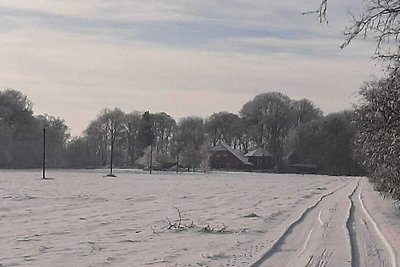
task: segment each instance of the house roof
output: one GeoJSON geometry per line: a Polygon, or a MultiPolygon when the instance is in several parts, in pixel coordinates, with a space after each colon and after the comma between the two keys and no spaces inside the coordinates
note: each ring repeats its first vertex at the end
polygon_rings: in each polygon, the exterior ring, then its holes
{"type": "Polygon", "coordinates": [[[257,148],[259,149],[256,149],[247,153],[246,155],[245,153],[245,157],[273,157],[273,155],[269,152],[266,150],[261,148],[257,148]]]}
{"type": "Polygon", "coordinates": [[[230,146],[226,144],[221,143],[215,146],[216,147],[211,148],[211,151],[228,151],[234,156],[242,162],[243,164],[253,166],[253,164],[248,161],[248,158],[247,158],[240,153],[239,151],[234,149],[230,146]]]}

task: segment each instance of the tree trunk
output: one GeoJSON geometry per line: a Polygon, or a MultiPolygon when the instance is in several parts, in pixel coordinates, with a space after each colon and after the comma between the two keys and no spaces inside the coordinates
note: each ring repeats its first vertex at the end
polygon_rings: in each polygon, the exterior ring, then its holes
{"type": "Polygon", "coordinates": [[[150,156],[150,162],[149,173],[152,174],[152,158],[153,150],[153,146],[151,143],[150,156]]]}
{"type": "Polygon", "coordinates": [[[176,173],[180,172],[179,171],[179,153],[177,154],[176,163],[176,173]]]}
{"type": "Polygon", "coordinates": [[[110,175],[114,174],[113,173],[113,162],[114,146],[114,134],[111,134],[111,148],[110,163],[110,175]]]}

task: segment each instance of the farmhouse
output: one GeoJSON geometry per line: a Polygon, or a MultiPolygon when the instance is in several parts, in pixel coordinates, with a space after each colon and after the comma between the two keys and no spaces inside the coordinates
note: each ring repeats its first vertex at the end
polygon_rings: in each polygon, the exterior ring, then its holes
{"type": "Polygon", "coordinates": [[[260,148],[258,148],[245,154],[245,158],[246,156],[250,162],[254,165],[255,169],[263,170],[272,169],[274,168],[275,164],[274,156],[271,153],[264,149],[260,148]]]}
{"type": "Polygon", "coordinates": [[[211,168],[216,169],[246,170],[251,169],[255,166],[249,162],[248,158],[244,157],[240,152],[225,144],[221,143],[210,149],[210,164],[211,168]]]}

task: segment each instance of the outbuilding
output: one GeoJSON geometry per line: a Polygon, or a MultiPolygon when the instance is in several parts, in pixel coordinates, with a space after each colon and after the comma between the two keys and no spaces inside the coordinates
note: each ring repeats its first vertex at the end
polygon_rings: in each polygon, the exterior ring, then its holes
{"type": "Polygon", "coordinates": [[[254,166],[250,161],[237,150],[233,149],[231,146],[221,143],[210,149],[210,164],[211,168],[216,169],[244,170],[251,170],[254,166]]]}
{"type": "Polygon", "coordinates": [[[246,154],[245,155],[252,164],[254,165],[255,169],[264,170],[273,169],[275,166],[275,162],[273,154],[262,148],[258,148],[256,149],[251,151],[246,154]]]}

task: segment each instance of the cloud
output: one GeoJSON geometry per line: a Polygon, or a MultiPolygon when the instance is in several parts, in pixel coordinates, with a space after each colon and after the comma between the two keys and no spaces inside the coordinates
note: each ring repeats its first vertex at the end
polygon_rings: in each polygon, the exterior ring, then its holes
{"type": "Polygon", "coordinates": [[[342,18],[347,6],[354,6],[355,0],[336,6],[329,7],[338,19],[332,21],[329,27],[321,27],[313,15],[307,16],[301,15],[301,12],[317,9],[319,1],[253,1],[249,2],[237,1],[182,1],[178,0],[164,1],[123,1],[103,0],[78,2],[74,1],[25,1],[17,0],[0,6],[0,17],[16,18],[24,26],[34,27],[85,34],[112,35],[113,39],[120,39],[133,38],[176,45],[202,43],[221,38],[232,37],[268,37],[272,35],[292,39],[316,36],[337,34],[338,29],[342,30],[344,26],[342,18]]]}
{"type": "Polygon", "coordinates": [[[20,89],[32,99],[37,113],[47,113],[64,117],[73,130],[78,135],[103,107],[120,107],[127,111],[138,110],[164,111],[178,118],[188,115],[208,116],[212,113],[224,110],[238,113],[243,104],[259,93],[270,91],[280,91],[294,98],[309,98],[326,112],[349,108],[355,99],[352,95],[371,72],[377,72],[369,58],[373,51],[373,42],[356,42],[343,51],[338,48],[342,40],[336,25],[320,25],[314,17],[300,15],[301,11],[313,9],[314,1],[207,1],[120,1],[104,0],[76,2],[72,1],[43,1],[37,2],[16,0],[5,4],[0,4],[0,18],[8,23],[0,25],[0,59],[1,87],[10,87],[20,89]]]}

